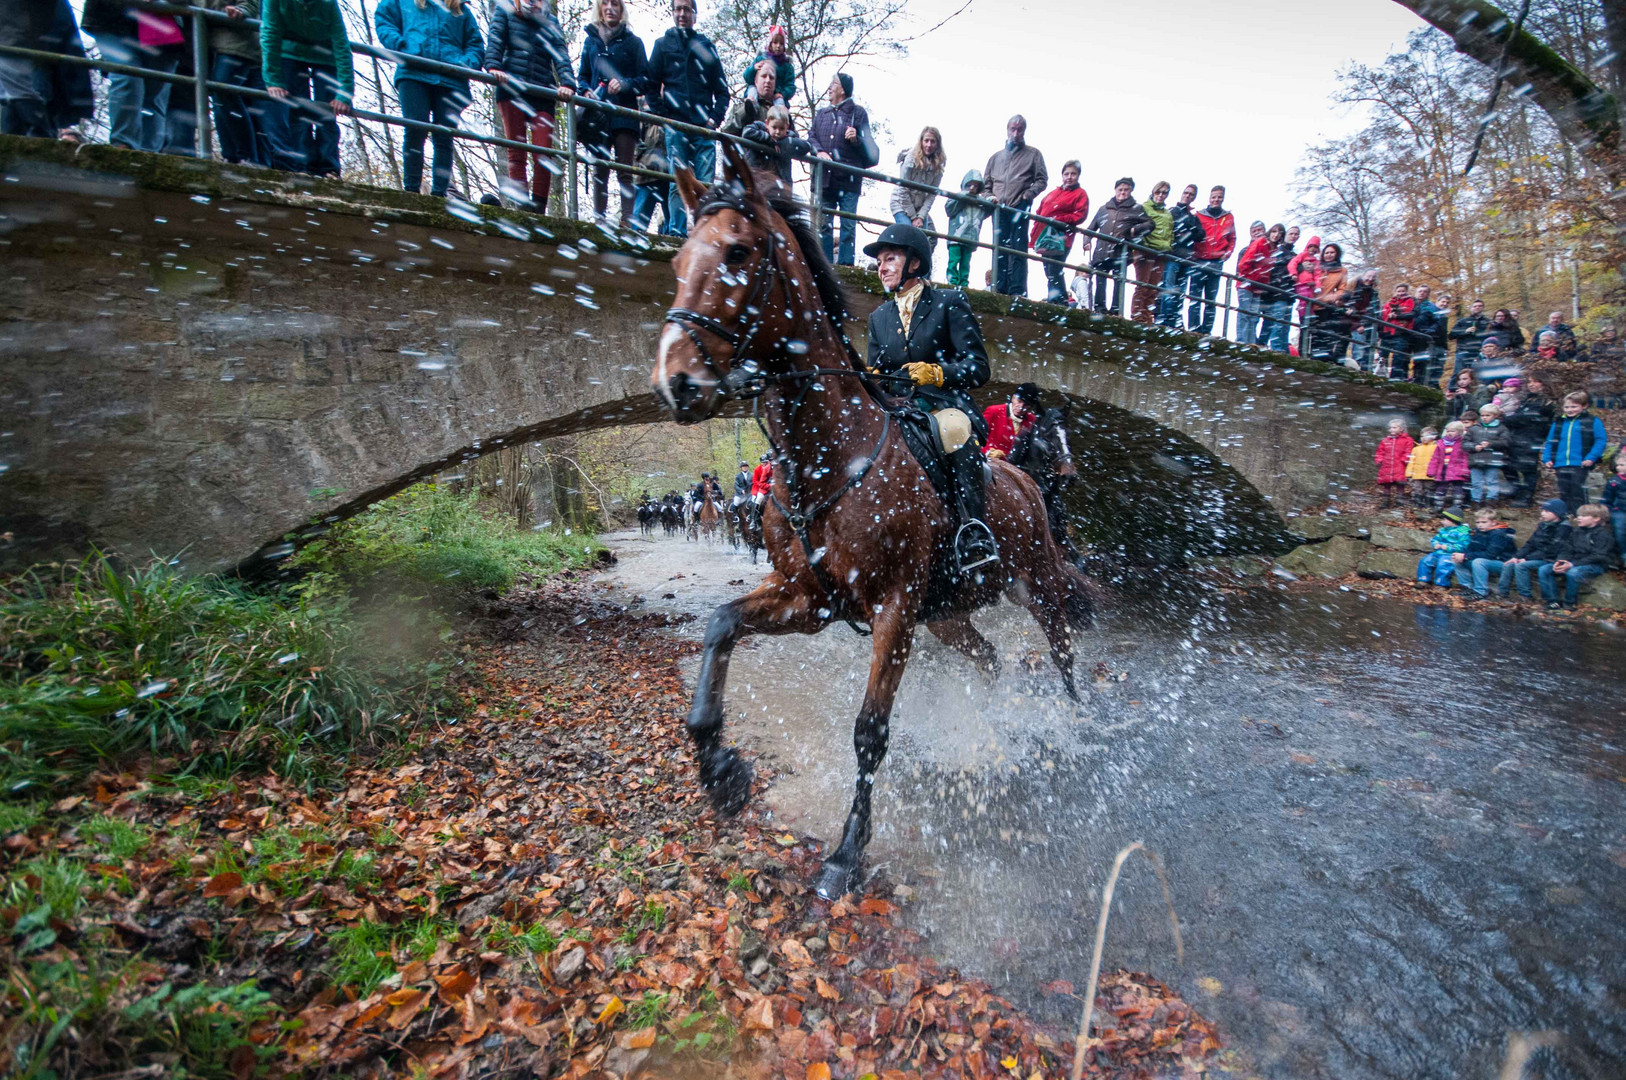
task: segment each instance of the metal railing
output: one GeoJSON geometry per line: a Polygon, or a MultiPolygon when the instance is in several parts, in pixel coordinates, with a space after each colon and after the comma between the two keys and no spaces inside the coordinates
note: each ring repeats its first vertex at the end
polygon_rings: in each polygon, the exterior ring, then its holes
{"type": "MultiPolygon", "coordinates": [[[[1159,317],[1165,298],[1224,313],[1219,336],[1229,335],[1231,312],[1268,322],[1281,322],[1235,304],[1235,290],[1261,285],[1203,260],[1181,257],[1137,242],[972,195],[825,158],[794,158],[809,168],[811,185],[809,207],[816,229],[824,226],[823,215],[884,227],[894,222],[820,205],[823,171],[830,168],[859,178],[975,205],[985,210],[994,232],[992,242],[962,238],[937,230],[924,230],[928,236],[952,244],[990,251],[996,264],[1002,255],[1011,255],[1091,278],[1104,276],[1115,292],[1120,317],[1136,289],[1154,290],[1152,324],[1182,330],[1179,310],[1172,327],[1159,317]],[[999,243],[999,221],[1015,213],[1024,232],[1034,222],[1120,249],[1116,266],[1109,268],[1047,257],[1026,247],[1014,248],[999,243]],[[1138,282],[1129,276],[1133,252],[1184,265],[1188,274],[1210,275],[1224,282],[1225,295],[1207,299],[1184,288],[1170,289],[1157,282],[1138,282]]],[[[577,166],[606,167],[624,175],[673,182],[676,174],[613,161],[577,139],[575,105],[694,136],[764,153],[772,149],[745,137],[604,101],[582,92],[563,97],[556,89],[376,46],[352,40],[350,52],[423,71],[499,86],[526,97],[564,103],[564,148],[544,146],[479,131],[350,107],[348,114],[358,119],[537,155],[538,165],[567,175],[567,213],[579,217],[577,166]]],[[[193,86],[197,152],[200,157],[213,157],[214,133],[209,105],[211,92],[277,102],[267,90],[209,80],[208,29],[212,23],[243,31],[259,29],[258,19],[231,18],[223,12],[160,0],[136,0],[130,5],[149,12],[187,18],[191,23],[193,74],[178,74],[109,61],[0,44],[0,53],[36,62],[60,63],[193,86]]],[[[1402,343],[1417,338],[1412,328],[1341,308],[1348,320],[1372,333],[1372,342],[1312,324],[1298,328],[1311,337],[1370,347],[1374,361],[1379,350],[1401,355],[1375,341],[1379,328],[1389,328],[1402,343]]],[[[328,110],[321,102],[289,98],[302,107],[319,112],[328,110]]],[[[1432,352],[1414,349],[1406,354],[1413,362],[1432,352]]],[[[1307,312],[1327,307],[1309,299],[1307,312]]],[[[1295,306],[1302,298],[1291,295],[1285,302],[1295,306]]],[[[568,55],[561,66],[569,73],[568,55]]]]}

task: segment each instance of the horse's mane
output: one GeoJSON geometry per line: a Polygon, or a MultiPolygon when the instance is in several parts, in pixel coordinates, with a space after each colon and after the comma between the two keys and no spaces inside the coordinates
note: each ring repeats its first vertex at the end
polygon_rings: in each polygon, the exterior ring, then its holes
{"type": "MultiPolygon", "coordinates": [[[[778,179],[770,174],[760,173],[756,175],[765,203],[785,221],[809,269],[822,305],[839,337],[845,342],[846,336],[843,327],[850,310],[844,286],[824,255],[819,237],[813,230],[807,205],[796,199],[778,179]]],[[[754,215],[739,182],[726,180],[713,185],[699,202],[697,217],[704,217],[727,208],[749,217],[754,215]]]]}

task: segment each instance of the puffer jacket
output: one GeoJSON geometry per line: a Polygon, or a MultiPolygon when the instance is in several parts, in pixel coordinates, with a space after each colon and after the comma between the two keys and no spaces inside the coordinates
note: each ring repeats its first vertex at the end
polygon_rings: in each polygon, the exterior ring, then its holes
{"type": "Polygon", "coordinates": [[[1471,530],[1468,543],[1464,553],[1466,563],[1480,558],[1504,562],[1513,557],[1517,547],[1517,543],[1511,526],[1502,523],[1498,523],[1492,527],[1484,530],[1476,529],[1471,530]]]}
{"type": "Polygon", "coordinates": [[[1269,281],[1272,247],[1267,237],[1262,236],[1251,241],[1239,258],[1237,270],[1238,276],[1245,280],[1240,287],[1254,294],[1263,293],[1269,281]]]}
{"type": "MultiPolygon", "coordinates": [[[[637,108],[639,95],[645,90],[648,63],[643,42],[623,24],[608,35],[600,25],[590,23],[586,28],[577,80],[579,89],[609,103],[631,109],[637,108]],[[613,95],[608,92],[608,83],[613,77],[622,83],[621,91],[613,95]]],[[[638,130],[641,123],[635,118],[613,114],[609,124],[609,131],[638,130]]]]}
{"type": "Polygon", "coordinates": [[[1568,522],[1561,520],[1549,522],[1545,521],[1539,522],[1529,538],[1513,557],[1524,560],[1546,562],[1555,561],[1565,546],[1572,527],[1568,522]]]}
{"type": "Polygon", "coordinates": [[[1405,475],[1408,480],[1430,480],[1429,466],[1437,446],[1437,441],[1425,441],[1416,443],[1408,458],[1405,475]]]}
{"type": "Polygon", "coordinates": [[[1573,417],[1561,416],[1554,420],[1543,448],[1542,460],[1554,467],[1581,467],[1586,460],[1595,464],[1601,460],[1606,446],[1607,436],[1604,424],[1600,418],[1584,410],[1573,417]]]}
{"type": "Polygon", "coordinates": [[[1203,238],[1198,242],[1195,252],[1195,258],[1206,260],[1224,260],[1230,256],[1236,246],[1236,234],[1234,218],[1230,212],[1220,208],[1217,213],[1206,207],[1195,213],[1203,232],[1203,238]]]}
{"type": "Polygon", "coordinates": [[[1478,468],[1499,468],[1505,466],[1511,445],[1511,434],[1505,423],[1499,420],[1490,424],[1482,422],[1472,424],[1465,433],[1464,442],[1468,448],[1471,466],[1478,468]],[[1486,444],[1486,450],[1477,449],[1482,444],[1486,444]]]}
{"type": "MultiPolygon", "coordinates": [[[[1072,225],[1080,225],[1088,216],[1090,203],[1088,195],[1081,185],[1070,190],[1060,187],[1053,189],[1041,200],[1037,213],[1041,217],[1047,217],[1072,225]]],[[[1043,222],[1035,221],[1031,229],[1030,242],[1036,247],[1039,238],[1047,226],[1043,222]]],[[[1070,229],[1064,236],[1065,251],[1070,253],[1074,234],[1070,229]]]]}
{"type": "MultiPolygon", "coordinates": [[[[911,218],[926,219],[935,200],[935,194],[905,187],[901,185],[893,185],[889,210],[894,214],[903,213],[911,218]]],[[[936,187],[940,183],[943,173],[943,166],[933,167],[924,163],[918,166],[910,163],[913,149],[901,151],[897,157],[900,178],[936,187]]]]}
{"type": "Polygon", "coordinates": [[[1437,441],[1435,452],[1429,463],[1428,470],[1430,478],[1442,482],[1455,482],[1468,480],[1470,475],[1470,464],[1467,446],[1463,440],[1443,437],[1437,441]]]}
{"type": "MultiPolygon", "coordinates": [[[[538,4],[532,14],[521,14],[510,0],[503,0],[494,10],[485,45],[484,66],[487,71],[503,72],[529,85],[549,89],[557,88],[562,81],[571,85],[570,62],[562,30],[546,3],[538,4]]],[[[497,90],[498,100],[511,100],[525,96],[500,85],[497,90]]],[[[547,103],[545,113],[552,114],[552,99],[539,98],[547,103]]]]}
{"type": "Polygon", "coordinates": [[[649,56],[644,91],[653,112],[671,119],[698,125],[709,124],[716,126],[723,122],[729,105],[729,92],[715,45],[707,36],[694,29],[683,30],[673,26],[654,43],[649,56]]]}
{"type": "Polygon", "coordinates": [[[1377,484],[1397,484],[1405,482],[1407,465],[1416,443],[1408,434],[1389,435],[1380,441],[1373,456],[1378,467],[1377,484]]]}
{"type": "MultiPolygon", "coordinates": [[[[947,200],[945,211],[949,217],[948,232],[951,236],[965,240],[975,240],[979,238],[983,223],[989,214],[987,208],[969,199],[955,199],[947,200]]],[[[983,173],[978,170],[972,169],[967,171],[962,180],[959,190],[968,195],[972,194],[969,190],[972,184],[982,186],[984,182],[983,173]]]]}
{"type": "Polygon", "coordinates": [[[404,56],[396,65],[394,82],[413,81],[460,91],[466,99],[469,93],[468,78],[412,67],[409,57],[417,57],[469,68],[481,68],[484,58],[484,40],[470,7],[461,4],[461,13],[454,15],[437,0],[409,0],[381,0],[374,12],[374,23],[380,45],[404,56]]]}
{"type": "Polygon", "coordinates": [[[1444,527],[1437,531],[1431,539],[1431,543],[1436,550],[1441,550],[1451,553],[1464,552],[1468,545],[1470,531],[1468,525],[1458,524],[1444,527]]]}

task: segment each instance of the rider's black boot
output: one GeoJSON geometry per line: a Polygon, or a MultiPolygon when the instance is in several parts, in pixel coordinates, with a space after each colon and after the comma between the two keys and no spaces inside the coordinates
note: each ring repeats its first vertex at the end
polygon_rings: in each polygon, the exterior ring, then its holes
{"type": "Polygon", "coordinates": [[[959,521],[954,543],[954,551],[958,570],[963,575],[1000,561],[997,543],[985,520],[985,461],[980,451],[969,442],[948,456],[953,472],[959,521]]]}

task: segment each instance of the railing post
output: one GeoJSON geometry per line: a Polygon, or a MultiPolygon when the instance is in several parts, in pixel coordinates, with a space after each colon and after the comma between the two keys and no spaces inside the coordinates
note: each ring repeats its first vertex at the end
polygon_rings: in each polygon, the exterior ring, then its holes
{"type": "Polygon", "coordinates": [[[1229,338],[1233,295],[1233,287],[1234,283],[1231,278],[1225,278],[1225,305],[1223,309],[1221,339],[1229,338]]]}
{"type": "Polygon", "coordinates": [[[201,159],[210,159],[213,153],[212,117],[209,106],[209,94],[207,84],[209,72],[208,25],[202,13],[194,12],[192,16],[192,27],[196,123],[195,128],[197,153],[201,159]]]}
{"type": "Polygon", "coordinates": [[[1126,237],[1126,241],[1121,251],[1119,263],[1119,280],[1115,306],[1118,317],[1125,317],[1125,306],[1128,301],[1129,284],[1128,279],[1129,257],[1129,244],[1126,237]]]}
{"type": "Polygon", "coordinates": [[[567,178],[568,188],[567,215],[575,220],[578,216],[579,201],[577,187],[578,174],[577,162],[576,110],[572,101],[566,101],[565,106],[565,126],[567,158],[567,178]]]}
{"type": "Polygon", "coordinates": [[[814,235],[819,237],[822,233],[823,208],[822,203],[822,178],[823,172],[821,160],[815,157],[810,164],[810,178],[811,188],[809,204],[814,235]]]}

